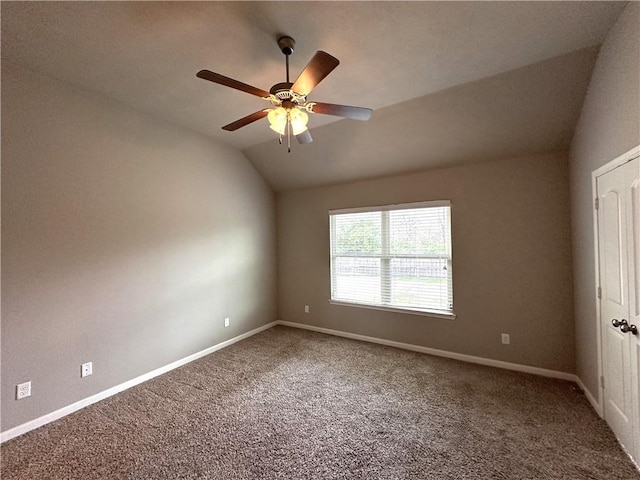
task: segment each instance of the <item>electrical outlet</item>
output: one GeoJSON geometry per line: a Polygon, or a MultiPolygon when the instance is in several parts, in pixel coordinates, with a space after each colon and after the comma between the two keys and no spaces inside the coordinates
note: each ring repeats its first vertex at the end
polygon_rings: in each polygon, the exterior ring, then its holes
{"type": "Polygon", "coordinates": [[[229,327],[230,323],[230,319],[231,318],[227,317],[224,320],[224,328],[229,327]]]}
{"type": "Polygon", "coordinates": [[[304,310],[305,313],[309,313],[310,311],[309,305],[305,305],[304,310]]]}
{"type": "Polygon", "coordinates": [[[81,365],[81,377],[85,377],[91,375],[92,375],[92,362],[88,362],[81,365]]]}
{"type": "Polygon", "coordinates": [[[510,344],[510,334],[504,333],[503,334],[502,332],[501,337],[502,344],[510,344]]]}
{"type": "Polygon", "coordinates": [[[17,385],[16,392],[16,399],[20,399],[25,398],[31,396],[31,381],[27,381],[29,382],[22,383],[17,385]]]}

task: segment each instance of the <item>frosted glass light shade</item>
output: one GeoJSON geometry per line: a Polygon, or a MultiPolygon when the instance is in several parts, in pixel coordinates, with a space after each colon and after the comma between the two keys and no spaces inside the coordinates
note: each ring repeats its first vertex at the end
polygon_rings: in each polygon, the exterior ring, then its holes
{"type": "Polygon", "coordinates": [[[289,116],[290,120],[293,134],[297,135],[307,130],[308,116],[306,113],[296,108],[290,109],[289,116]]]}
{"type": "Polygon", "coordinates": [[[287,111],[283,107],[279,107],[274,109],[270,110],[267,117],[270,124],[270,128],[275,131],[281,135],[284,135],[287,122],[287,111]]]}

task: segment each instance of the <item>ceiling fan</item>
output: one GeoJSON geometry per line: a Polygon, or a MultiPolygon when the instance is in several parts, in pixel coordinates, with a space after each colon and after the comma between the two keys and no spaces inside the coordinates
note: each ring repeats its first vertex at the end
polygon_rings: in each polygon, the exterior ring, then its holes
{"type": "Polygon", "coordinates": [[[318,113],[365,121],[371,117],[372,110],[367,108],[307,101],[307,97],[322,80],[338,66],[339,60],[323,51],[317,51],[294,82],[290,82],[289,75],[289,56],[294,52],[295,40],[287,35],[278,39],[278,44],[286,60],[286,82],[274,84],[268,92],[263,90],[208,70],[200,70],[195,76],[203,79],[257,96],[271,103],[271,108],[260,110],[222,127],[226,131],[234,131],[267,116],[270,123],[270,128],[278,133],[281,144],[282,138],[286,134],[288,145],[288,151],[290,152],[290,139],[292,133],[300,144],[312,143],[312,137],[307,127],[308,117],[307,113],[318,113]]]}

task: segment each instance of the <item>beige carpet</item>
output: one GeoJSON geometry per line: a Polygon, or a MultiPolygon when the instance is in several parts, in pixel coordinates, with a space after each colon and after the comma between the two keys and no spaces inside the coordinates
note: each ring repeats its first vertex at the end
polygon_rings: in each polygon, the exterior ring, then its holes
{"type": "Polygon", "coordinates": [[[640,479],[640,475],[623,452],[605,423],[594,413],[582,393],[572,383],[485,367],[284,327],[274,328],[3,444],[2,448],[1,479],[199,479],[540,479],[640,479]]]}

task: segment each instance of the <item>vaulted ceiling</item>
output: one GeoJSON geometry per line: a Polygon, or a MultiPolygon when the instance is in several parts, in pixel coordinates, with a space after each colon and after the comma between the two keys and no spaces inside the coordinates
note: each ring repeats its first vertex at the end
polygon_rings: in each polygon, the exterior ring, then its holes
{"type": "Polygon", "coordinates": [[[208,136],[241,150],[276,190],[301,188],[466,162],[568,149],[599,46],[626,2],[2,2],[2,60],[18,64],[208,136]],[[296,49],[290,60],[293,79],[317,50],[327,51],[342,62],[310,95],[310,100],[369,107],[375,110],[369,123],[313,114],[309,123],[315,143],[293,146],[291,155],[279,143],[264,119],[234,132],[221,131],[220,127],[268,105],[262,99],[196,78],[195,72],[206,68],[266,90],[285,79],[284,58],[275,42],[283,33],[296,39],[296,49]]]}

